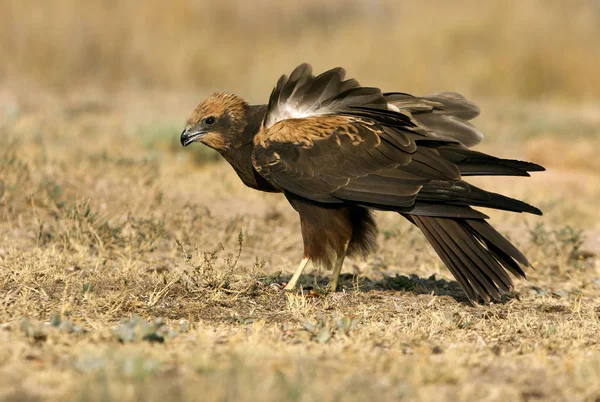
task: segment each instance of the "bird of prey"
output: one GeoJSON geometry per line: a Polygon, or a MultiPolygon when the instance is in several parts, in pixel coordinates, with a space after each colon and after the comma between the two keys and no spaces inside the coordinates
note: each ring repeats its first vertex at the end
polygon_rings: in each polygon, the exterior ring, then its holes
{"type": "Polygon", "coordinates": [[[371,210],[397,212],[421,230],[472,302],[498,301],[503,291],[511,290],[513,284],[508,272],[517,277],[526,277],[523,268],[531,266],[525,256],[485,220],[489,217],[472,207],[483,207],[542,215],[540,210],[524,202],[478,188],[464,180],[468,176],[529,176],[528,172],[545,170],[534,163],[499,158],[469,149],[483,139],[482,133],[467,121],[479,115],[479,108],[457,93],[441,92],[419,97],[399,92],[382,92],[379,88],[362,86],[354,79],[346,79],[344,68],[335,68],[314,76],[310,65],[304,63],[279,79],[266,105],[250,105],[234,94],[218,92],[201,102],[192,113],[180,138],[183,147],[198,141],[218,151],[232,166],[244,184],[256,190],[283,193],[299,215],[304,246],[304,258],[285,288],[292,291],[308,262],[312,261],[334,270],[328,286],[330,291],[335,291],[345,256],[366,255],[374,249],[377,229],[371,210]]]}

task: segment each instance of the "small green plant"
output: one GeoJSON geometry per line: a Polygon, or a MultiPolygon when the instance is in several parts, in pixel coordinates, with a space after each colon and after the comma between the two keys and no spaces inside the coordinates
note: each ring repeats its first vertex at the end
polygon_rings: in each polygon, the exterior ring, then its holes
{"type": "Polygon", "coordinates": [[[359,322],[359,319],[355,317],[344,316],[339,318],[335,315],[328,316],[318,315],[315,323],[307,322],[302,323],[302,329],[299,335],[304,336],[308,335],[308,339],[323,344],[328,342],[335,336],[348,336],[356,327],[359,322]]]}
{"type": "Polygon", "coordinates": [[[45,342],[50,334],[57,331],[64,334],[85,335],[88,331],[80,325],[63,318],[60,315],[56,314],[51,317],[50,322],[43,322],[27,317],[22,318],[21,323],[21,328],[27,338],[31,340],[35,343],[45,342]]]}
{"type": "Polygon", "coordinates": [[[21,328],[26,336],[28,338],[34,342],[37,343],[46,341],[48,336],[47,329],[41,322],[26,317],[21,320],[21,328]]]}
{"type": "Polygon", "coordinates": [[[56,328],[60,331],[66,333],[70,333],[79,335],[80,334],[86,334],[88,331],[80,325],[73,322],[64,318],[57,314],[56,314],[51,317],[50,322],[50,326],[56,328]]]}
{"type": "Polygon", "coordinates": [[[138,315],[134,315],[134,316],[121,322],[114,331],[115,337],[121,342],[136,342],[143,341],[164,343],[167,338],[171,338],[177,336],[177,332],[172,330],[167,327],[162,316],[148,322],[138,315]]]}

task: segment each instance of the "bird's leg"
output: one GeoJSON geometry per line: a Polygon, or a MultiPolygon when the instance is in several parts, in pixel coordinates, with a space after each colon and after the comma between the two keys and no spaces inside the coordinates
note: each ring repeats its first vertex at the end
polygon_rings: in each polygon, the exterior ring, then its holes
{"type": "Polygon", "coordinates": [[[289,290],[287,291],[293,290],[296,286],[297,282],[299,278],[309,261],[310,260],[306,257],[304,258],[303,258],[299,265],[297,269],[290,280],[284,288],[284,290],[289,290]]]}
{"type": "Polygon", "coordinates": [[[336,291],[339,278],[341,270],[346,254],[348,246],[348,241],[344,247],[343,251],[338,257],[335,264],[331,278],[328,285],[328,289],[331,293],[336,291]]]}

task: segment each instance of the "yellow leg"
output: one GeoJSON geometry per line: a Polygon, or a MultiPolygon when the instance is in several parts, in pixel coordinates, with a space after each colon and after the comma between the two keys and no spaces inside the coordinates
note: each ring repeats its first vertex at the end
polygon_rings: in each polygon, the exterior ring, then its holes
{"type": "Polygon", "coordinates": [[[284,290],[293,290],[296,286],[297,282],[299,278],[309,261],[309,259],[307,258],[303,258],[294,274],[290,280],[284,288],[284,290]]]}
{"type": "Polygon", "coordinates": [[[346,255],[346,251],[348,246],[347,242],[344,248],[344,252],[337,258],[336,263],[334,267],[332,275],[328,285],[328,289],[330,292],[334,292],[337,290],[337,286],[342,266],[346,255]]]}

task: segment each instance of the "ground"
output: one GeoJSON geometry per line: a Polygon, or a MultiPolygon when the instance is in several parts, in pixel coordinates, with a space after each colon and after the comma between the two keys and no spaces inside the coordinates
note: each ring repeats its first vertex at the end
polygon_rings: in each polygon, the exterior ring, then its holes
{"type": "Polygon", "coordinates": [[[480,149],[500,156],[529,159],[546,165],[548,171],[529,178],[488,178],[475,180],[481,186],[523,199],[543,209],[546,216],[539,217],[491,211],[492,223],[515,242],[536,266],[499,304],[472,306],[419,232],[395,214],[378,213],[379,250],[365,261],[348,261],[343,269],[342,291],[327,296],[321,291],[330,273],[311,267],[302,278],[303,292],[287,294],[280,290],[295,268],[302,254],[298,217],[282,196],[255,192],[244,187],[229,166],[198,144],[182,150],[178,144],[179,130],[200,96],[164,93],[61,96],[32,93],[20,96],[0,92],[0,400],[200,400],[207,401],[512,400],[600,401],[600,210],[599,137],[600,116],[596,107],[482,101],[484,115],[475,121],[488,137],[480,149]]]}

